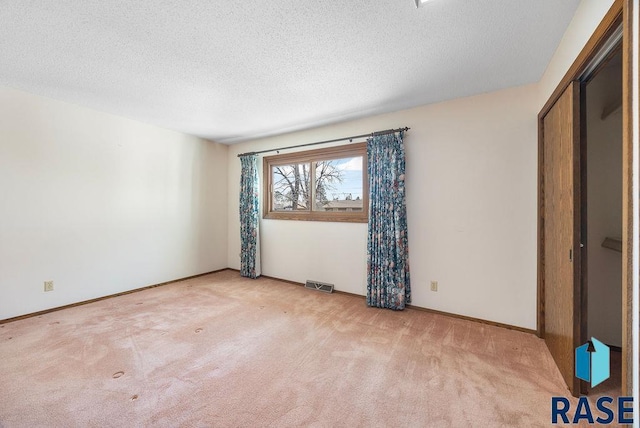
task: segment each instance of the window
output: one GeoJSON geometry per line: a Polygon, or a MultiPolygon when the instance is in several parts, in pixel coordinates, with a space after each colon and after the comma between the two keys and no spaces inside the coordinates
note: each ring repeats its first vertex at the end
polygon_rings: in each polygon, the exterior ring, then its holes
{"type": "Polygon", "coordinates": [[[263,168],[265,191],[264,218],[273,219],[356,222],[368,222],[368,184],[366,162],[366,143],[357,143],[343,146],[265,157],[263,168]]]}

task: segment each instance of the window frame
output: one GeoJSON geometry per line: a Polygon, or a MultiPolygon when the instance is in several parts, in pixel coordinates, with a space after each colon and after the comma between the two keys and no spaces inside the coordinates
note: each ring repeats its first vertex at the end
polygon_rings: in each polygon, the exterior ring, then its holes
{"type": "Polygon", "coordinates": [[[369,195],[369,186],[366,142],[360,142],[351,144],[311,150],[268,156],[263,158],[263,192],[265,196],[263,206],[263,219],[314,221],[368,223],[369,195]],[[353,157],[361,156],[363,164],[362,176],[363,180],[363,211],[314,211],[313,206],[315,198],[315,185],[311,186],[310,207],[309,211],[272,211],[273,199],[272,184],[273,176],[272,167],[290,164],[310,163],[310,177],[311,183],[315,183],[315,172],[314,162],[353,157]]]}

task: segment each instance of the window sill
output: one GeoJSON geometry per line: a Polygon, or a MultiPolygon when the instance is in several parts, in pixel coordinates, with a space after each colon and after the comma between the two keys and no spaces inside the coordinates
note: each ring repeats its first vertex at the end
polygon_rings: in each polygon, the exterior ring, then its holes
{"type": "Polygon", "coordinates": [[[363,223],[368,223],[368,218],[359,214],[342,214],[322,215],[306,213],[272,213],[264,214],[263,219],[276,220],[310,221],[333,222],[363,223]]]}

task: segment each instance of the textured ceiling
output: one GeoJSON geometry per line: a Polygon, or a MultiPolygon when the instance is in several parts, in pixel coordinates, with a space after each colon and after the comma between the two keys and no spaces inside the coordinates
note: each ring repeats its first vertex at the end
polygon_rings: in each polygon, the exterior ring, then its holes
{"type": "Polygon", "coordinates": [[[143,0],[6,0],[0,2],[0,85],[9,86],[226,143],[231,143],[500,89],[539,81],[580,0],[432,0],[416,10],[414,0],[143,0]]]}

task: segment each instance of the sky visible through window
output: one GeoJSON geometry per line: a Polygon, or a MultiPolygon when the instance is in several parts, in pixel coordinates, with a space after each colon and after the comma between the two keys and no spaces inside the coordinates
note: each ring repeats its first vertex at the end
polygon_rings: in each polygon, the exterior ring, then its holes
{"type": "Polygon", "coordinates": [[[342,183],[335,182],[331,183],[332,189],[328,192],[327,197],[330,199],[334,199],[345,200],[350,194],[352,199],[363,198],[363,184],[362,157],[353,157],[334,160],[331,162],[341,171],[342,179],[343,177],[342,183]]]}
{"type": "Polygon", "coordinates": [[[268,208],[265,209],[265,218],[297,219],[326,221],[367,222],[367,214],[368,196],[365,192],[366,166],[366,153],[364,144],[356,144],[348,146],[324,149],[305,152],[300,155],[293,154],[269,157],[265,158],[266,175],[265,190],[269,195],[268,208]]]}

